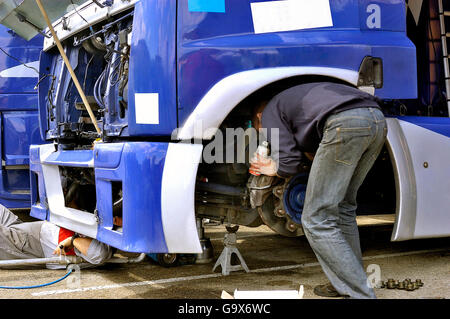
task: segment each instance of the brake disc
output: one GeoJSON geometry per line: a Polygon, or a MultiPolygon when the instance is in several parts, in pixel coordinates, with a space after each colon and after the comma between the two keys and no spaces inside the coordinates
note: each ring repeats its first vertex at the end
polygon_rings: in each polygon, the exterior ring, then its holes
{"type": "Polygon", "coordinates": [[[259,212],[261,217],[271,229],[284,236],[293,237],[304,235],[301,223],[301,219],[305,198],[308,179],[308,173],[301,173],[291,178],[283,180],[284,182],[274,187],[272,191],[273,196],[269,197],[264,204],[260,208],[259,212]]]}

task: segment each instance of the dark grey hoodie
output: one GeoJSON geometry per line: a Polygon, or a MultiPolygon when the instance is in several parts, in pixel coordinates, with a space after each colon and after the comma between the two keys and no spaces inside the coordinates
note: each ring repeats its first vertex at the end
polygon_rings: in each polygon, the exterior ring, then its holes
{"type": "Polygon", "coordinates": [[[272,147],[271,152],[278,161],[278,175],[284,177],[294,175],[298,172],[303,152],[315,153],[323,136],[323,128],[328,116],[350,109],[365,107],[379,107],[377,98],[356,88],[346,85],[328,82],[318,82],[295,86],[280,93],[270,100],[262,115],[262,127],[267,129],[267,136],[269,143],[272,139],[271,128],[279,128],[279,144],[277,150],[276,143],[271,143],[272,147]]]}

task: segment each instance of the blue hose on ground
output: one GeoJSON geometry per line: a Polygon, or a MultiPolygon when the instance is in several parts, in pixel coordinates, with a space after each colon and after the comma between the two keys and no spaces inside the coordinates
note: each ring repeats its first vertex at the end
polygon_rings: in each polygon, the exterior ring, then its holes
{"type": "Polygon", "coordinates": [[[72,269],[62,277],[59,279],[52,282],[38,285],[34,286],[13,287],[4,286],[0,286],[0,289],[31,289],[43,287],[47,286],[52,285],[61,281],[67,278],[74,270],[72,269]]]}

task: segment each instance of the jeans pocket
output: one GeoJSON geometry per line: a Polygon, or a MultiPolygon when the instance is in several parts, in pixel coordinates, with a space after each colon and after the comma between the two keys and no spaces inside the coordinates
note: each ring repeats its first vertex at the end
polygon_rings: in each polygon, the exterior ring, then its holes
{"type": "Polygon", "coordinates": [[[357,163],[362,154],[368,147],[373,137],[371,127],[356,127],[346,128],[340,127],[336,129],[335,157],[335,161],[347,165],[353,165],[357,163]]]}

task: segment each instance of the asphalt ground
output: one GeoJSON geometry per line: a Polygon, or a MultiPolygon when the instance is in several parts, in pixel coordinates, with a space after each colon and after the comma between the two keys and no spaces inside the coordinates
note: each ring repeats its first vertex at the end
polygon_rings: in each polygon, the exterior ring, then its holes
{"type": "MultiPolygon", "coordinates": [[[[206,236],[210,238],[214,249],[214,259],[211,263],[185,265],[172,268],[165,268],[148,259],[138,264],[108,264],[92,269],[84,269],[53,285],[34,289],[0,289],[0,299],[186,299],[220,299],[224,291],[233,296],[235,291],[263,291],[298,290],[303,285],[305,299],[324,299],[313,294],[313,287],[327,281],[305,237],[288,238],[277,235],[265,226],[254,228],[241,227],[237,234],[238,241],[237,245],[250,271],[235,271],[226,277],[222,275],[220,266],[213,272],[213,267],[223,248],[224,226],[212,226],[205,229],[206,236]]],[[[405,279],[421,279],[425,286],[413,291],[381,288],[374,289],[378,299],[450,299],[450,238],[432,239],[397,242],[390,242],[392,226],[372,226],[360,228],[360,233],[364,264],[370,275],[374,274],[373,269],[379,269],[381,280],[395,279],[401,281],[405,279]]],[[[22,270],[4,270],[0,271],[0,286],[30,286],[51,282],[65,275],[65,270],[32,269],[22,270]]],[[[132,257],[137,255],[120,253],[118,255],[132,257]]]]}

